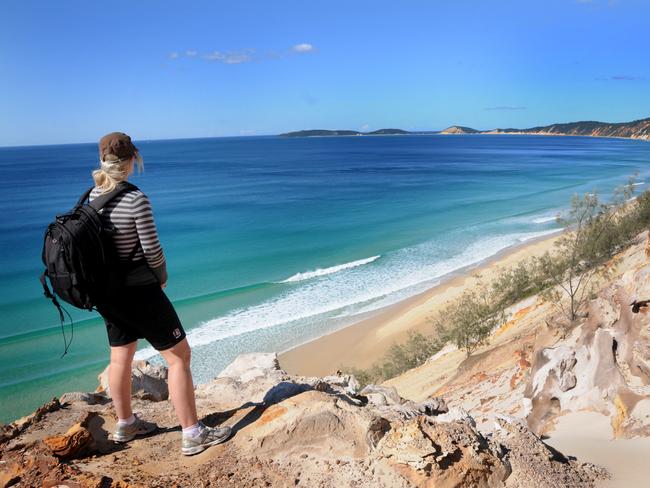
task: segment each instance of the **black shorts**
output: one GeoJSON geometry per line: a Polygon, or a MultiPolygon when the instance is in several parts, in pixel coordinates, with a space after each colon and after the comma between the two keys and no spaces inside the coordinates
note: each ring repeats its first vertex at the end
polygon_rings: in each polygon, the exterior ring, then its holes
{"type": "Polygon", "coordinates": [[[126,286],[122,288],[108,300],[97,305],[98,310],[105,322],[110,346],[120,346],[129,344],[141,338],[146,339],[156,350],[161,351],[172,347],[184,339],[186,335],[173,306],[158,283],[145,285],[133,286],[126,286]]]}

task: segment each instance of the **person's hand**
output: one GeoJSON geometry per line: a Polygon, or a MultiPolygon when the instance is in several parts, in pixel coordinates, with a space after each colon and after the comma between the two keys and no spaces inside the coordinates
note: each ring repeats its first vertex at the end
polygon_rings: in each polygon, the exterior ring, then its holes
{"type": "Polygon", "coordinates": [[[167,282],[165,282],[161,284],[161,289],[165,289],[167,285],[167,282]]]}

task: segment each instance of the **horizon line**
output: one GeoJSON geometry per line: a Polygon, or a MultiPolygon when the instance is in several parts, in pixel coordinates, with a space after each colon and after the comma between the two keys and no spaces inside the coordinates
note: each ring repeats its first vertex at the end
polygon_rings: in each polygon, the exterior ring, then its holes
{"type": "MultiPolygon", "coordinates": [[[[311,130],[327,130],[336,131],[347,130],[365,133],[360,130],[354,129],[299,129],[280,133],[270,134],[256,134],[220,136],[204,136],[182,137],[143,139],[133,139],[137,142],[151,142],[168,141],[191,140],[206,139],[229,138],[268,137],[280,136],[282,134],[311,130]]],[[[0,144],[0,149],[59,146],[70,145],[98,144],[98,141],[90,142],[73,142],[51,143],[44,144],[40,143],[32,144],[10,145],[0,144]]],[[[579,120],[572,122],[556,122],[544,125],[539,125],[528,127],[529,129],[554,125],[577,123],[594,122],[606,124],[611,124],[632,123],[644,120],[650,117],[641,117],[630,121],[618,122],[603,122],[595,120],[579,120]]],[[[452,127],[464,127],[469,128],[483,132],[486,131],[503,129],[496,127],[489,129],[477,129],[468,125],[460,124],[452,124],[442,129],[437,130],[427,129],[413,129],[406,132],[440,132],[452,127]]],[[[389,129],[406,130],[386,126],[366,133],[389,129]]],[[[514,129],[514,127],[509,127],[509,129],[514,129]]],[[[516,129],[519,130],[527,130],[525,129],[516,129]]]]}

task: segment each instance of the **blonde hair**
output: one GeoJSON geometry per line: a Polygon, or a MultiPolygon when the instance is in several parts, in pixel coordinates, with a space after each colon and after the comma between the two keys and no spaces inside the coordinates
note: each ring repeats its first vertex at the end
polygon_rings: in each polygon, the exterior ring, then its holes
{"type": "Polygon", "coordinates": [[[143,160],[138,151],[136,151],[133,158],[127,159],[120,159],[113,155],[107,155],[103,161],[100,160],[100,168],[93,171],[92,176],[96,186],[104,192],[109,192],[115,189],[116,185],[121,182],[126,180],[129,174],[132,164],[136,163],[138,168],[138,175],[144,170],[143,160]]]}

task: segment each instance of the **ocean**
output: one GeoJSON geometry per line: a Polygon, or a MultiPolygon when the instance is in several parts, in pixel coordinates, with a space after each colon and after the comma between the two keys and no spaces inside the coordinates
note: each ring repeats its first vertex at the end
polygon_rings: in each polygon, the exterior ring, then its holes
{"type": "MultiPolygon", "coordinates": [[[[430,288],[452,272],[478,263],[506,248],[557,230],[556,215],[566,209],[573,193],[598,192],[605,200],[635,172],[641,191],[650,172],[650,144],[634,140],[513,135],[414,135],[311,138],[250,137],[136,142],[145,160],[145,172],[131,179],[149,196],[168,263],[169,283],[166,292],[175,304],[193,349],[193,372],[197,383],[208,381],[241,352],[281,351],[350,324],[386,306],[430,288]]],[[[44,298],[38,278],[42,270],[41,253],[44,229],[56,214],[68,210],[92,183],[90,173],[97,165],[96,144],[0,148],[0,198],[3,210],[0,221],[0,421],[9,422],[65,391],[94,391],[97,375],[107,364],[109,353],[103,321],[96,314],[67,307],[74,321],[74,340],[68,354],[62,358],[63,342],[56,309],[44,298]]],[[[147,344],[142,343],[136,357],[161,360],[147,344]]]]}

